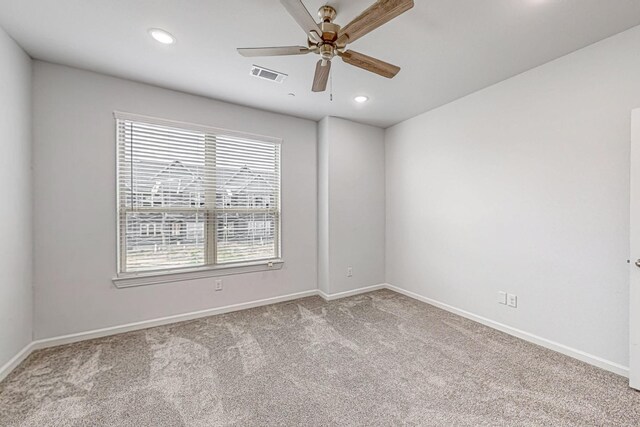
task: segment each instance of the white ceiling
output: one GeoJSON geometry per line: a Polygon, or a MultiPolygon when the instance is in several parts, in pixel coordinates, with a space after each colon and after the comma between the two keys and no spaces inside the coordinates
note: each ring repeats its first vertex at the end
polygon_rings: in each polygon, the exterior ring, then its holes
{"type": "MultiPolygon", "coordinates": [[[[236,103],[317,120],[328,114],[385,127],[446,103],[634,26],[640,24],[640,0],[415,0],[415,8],[352,44],[350,48],[401,66],[399,75],[390,80],[347,65],[336,59],[333,68],[333,101],[329,101],[329,93],[311,93],[310,88],[317,55],[247,59],[236,53],[235,47],[305,45],[305,34],[276,0],[0,0],[0,24],[34,58],[60,63],[236,103]],[[284,83],[279,84],[248,76],[253,63],[289,74],[284,83]],[[170,46],[160,45],[148,36],[147,28],[162,27],[176,36],[177,43],[170,46]],[[358,93],[372,98],[368,103],[357,105],[352,99],[358,93]]],[[[337,24],[344,25],[371,4],[374,0],[329,0],[338,11],[337,24]]],[[[327,0],[303,0],[315,18],[317,9],[327,0]]]]}

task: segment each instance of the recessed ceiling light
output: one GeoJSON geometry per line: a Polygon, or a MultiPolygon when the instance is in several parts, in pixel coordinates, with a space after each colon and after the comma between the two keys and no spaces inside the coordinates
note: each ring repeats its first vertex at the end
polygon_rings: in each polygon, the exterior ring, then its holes
{"type": "Polygon", "coordinates": [[[157,41],[163,44],[171,44],[175,43],[175,37],[166,31],[161,29],[156,28],[152,28],[148,30],[148,31],[151,36],[152,37],[157,41]]]}
{"type": "Polygon", "coordinates": [[[357,96],[353,99],[358,103],[364,103],[364,102],[368,101],[369,98],[367,96],[361,95],[359,96],[357,96]]]}

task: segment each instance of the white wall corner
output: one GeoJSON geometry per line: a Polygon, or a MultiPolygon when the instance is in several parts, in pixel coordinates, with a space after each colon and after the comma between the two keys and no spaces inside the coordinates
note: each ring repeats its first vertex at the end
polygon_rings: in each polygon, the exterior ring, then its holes
{"type": "Polygon", "coordinates": [[[385,283],[369,286],[347,291],[336,293],[327,293],[321,290],[318,290],[318,295],[326,301],[331,301],[352,296],[366,293],[378,290],[384,289],[388,286],[385,283]]]}

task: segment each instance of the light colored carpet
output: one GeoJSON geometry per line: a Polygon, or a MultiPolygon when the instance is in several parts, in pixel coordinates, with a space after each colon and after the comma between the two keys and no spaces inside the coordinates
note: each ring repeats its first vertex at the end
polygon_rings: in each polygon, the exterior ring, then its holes
{"type": "Polygon", "coordinates": [[[0,385],[0,424],[6,426],[182,426],[252,425],[327,426],[332,425],[517,426],[640,426],[640,394],[628,389],[625,379],[523,341],[398,294],[385,290],[329,302],[315,297],[54,348],[36,352],[0,385]]]}

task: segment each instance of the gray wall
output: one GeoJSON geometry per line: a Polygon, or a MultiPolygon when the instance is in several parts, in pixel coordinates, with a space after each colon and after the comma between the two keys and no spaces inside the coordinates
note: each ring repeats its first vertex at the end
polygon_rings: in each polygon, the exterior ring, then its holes
{"type": "Polygon", "coordinates": [[[394,126],[386,131],[387,216],[386,233],[387,282],[413,292],[625,366],[628,362],[628,266],[626,262],[629,251],[629,155],[630,111],[640,105],[640,26],[447,105],[394,126]],[[520,305],[516,310],[496,303],[499,289],[518,295],[520,305]]]}
{"type": "Polygon", "coordinates": [[[317,205],[316,122],[234,105],[36,60],[34,64],[34,139],[35,233],[35,336],[39,339],[112,326],[316,289],[317,285],[317,205]],[[282,245],[285,264],[282,270],[237,275],[224,277],[224,291],[214,292],[214,278],[117,290],[110,280],[116,275],[116,198],[114,110],[190,122],[282,138],[282,245]]]}
{"type": "Polygon", "coordinates": [[[0,28],[0,129],[2,152],[0,159],[0,180],[3,184],[2,199],[0,206],[0,270],[3,276],[0,285],[0,367],[6,363],[32,340],[33,301],[32,292],[32,194],[31,159],[31,60],[11,38],[0,28]]]}
{"type": "Polygon", "coordinates": [[[385,196],[384,183],[385,178],[384,163],[384,133],[382,129],[333,117],[326,117],[319,124],[319,232],[320,251],[319,264],[319,288],[324,292],[333,294],[373,285],[384,283],[385,196]],[[353,276],[347,277],[347,267],[352,266],[353,276]]]}

